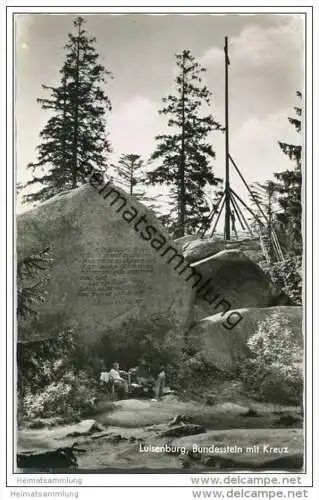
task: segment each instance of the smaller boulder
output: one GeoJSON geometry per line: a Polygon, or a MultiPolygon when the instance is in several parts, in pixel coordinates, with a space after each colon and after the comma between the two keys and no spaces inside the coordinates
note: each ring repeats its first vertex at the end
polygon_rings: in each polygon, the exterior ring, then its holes
{"type": "Polygon", "coordinates": [[[239,250],[245,253],[245,255],[255,262],[260,262],[263,258],[260,246],[259,238],[244,238],[236,240],[226,241],[222,238],[216,236],[212,238],[199,238],[196,236],[186,236],[175,240],[176,246],[181,250],[189,262],[195,262],[212,256],[221,251],[228,250],[239,250]]]}
{"type": "Polygon", "coordinates": [[[241,251],[233,249],[220,251],[214,255],[193,263],[192,268],[202,277],[195,288],[197,297],[197,306],[203,310],[203,314],[215,314],[222,311],[245,307],[267,307],[274,300],[272,296],[277,296],[279,292],[269,279],[261,268],[241,251]]]}
{"type": "Polygon", "coordinates": [[[101,432],[102,430],[96,423],[96,421],[92,419],[87,419],[89,420],[84,420],[76,424],[71,425],[68,427],[72,430],[66,434],[66,437],[70,437],[87,436],[96,433],[101,432]]]}
{"type": "Polygon", "coordinates": [[[188,335],[188,344],[195,352],[200,353],[202,357],[209,365],[214,366],[219,370],[230,373],[235,373],[243,359],[248,357],[249,351],[247,344],[248,339],[257,331],[259,322],[263,321],[274,313],[278,313],[288,320],[289,326],[295,339],[298,343],[302,352],[303,343],[302,332],[302,308],[298,306],[282,306],[278,307],[254,308],[239,309],[234,311],[229,311],[226,315],[217,314],[206,317],[193,326],[188,335]]]}

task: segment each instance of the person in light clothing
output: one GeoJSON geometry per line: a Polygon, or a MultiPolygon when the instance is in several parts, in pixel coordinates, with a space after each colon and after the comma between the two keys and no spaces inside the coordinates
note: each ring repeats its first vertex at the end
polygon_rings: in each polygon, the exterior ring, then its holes
{"type": "Polygon", "coordinates": [[[114,385],[114,387],[115,391],[119,398],[123,398],[125,394],[127,391],[127,383],[125,379],[123,378],[122,374],[124,374],[124,372],[120,370],[120,367],[118,362],[114,362],[116,363],[113,363],[112,369],[110,370],[109,375],[111,381],[114,385]]]}

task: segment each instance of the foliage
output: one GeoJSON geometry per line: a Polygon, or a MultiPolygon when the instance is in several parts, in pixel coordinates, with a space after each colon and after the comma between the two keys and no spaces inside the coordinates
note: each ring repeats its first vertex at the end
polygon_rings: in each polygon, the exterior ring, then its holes
{"type": "Polygon", "coordinates": [[[275,261],[278,255],[276,247],[273,243],[274,234],[278,228],[278,222],[276,218],[277,208],[278,210],[277,197],[278,195],[277,190],[278,186],[275,182],[268,180],[263,184],[256,182],[250,186],[251,190],[250,198],[253,208],[258,215],[257,221],[253,220],[252,225],[253,229],[257,228],[257,232],[262,234],[264,244],[270,261],[275,261]],[[257,206],[259,210],[257,212],[257,206]]]}
{"type": "Polygon", "coordinates": [[[49,98],[37,99],[42,108],[50,112],[50,117],[40,134],[41,143],[38,147],[38,157],[36,162],[28,164],[28,168],[33,170],[33,179],[27,183],[25,187],[29,187],[41,184],[41,190],[25,195],[24,201],[42,201],[50,198],[61,191],[72,189],[85,182],[86,173],[92,167],[99,171],[105,171],[105,154],[111,150],[107,139],[106,126],[104,118],[105,112],[111,110],[110,101],[104,90],[107,78],[111,74],[97,61],[99,57],[94,46],[96,41],[94,37],[89,37],[83,28],[84,18],[78,17],[74,21],[75,34],[70,33],[65,48],[65,60],[60,71],[61,77],[59,85],[55,87],[43,85],[43,89],[49,92],[49,98]]]}
{"type": "MultiPolygon", "coordinates": [[[[278,199],[280,210],[277,217],[285,237],[282,242],[287,251],[290,255],[300,255],[302,252],[302,238],[301,225],[302,211],[301,198],[302,176],[301,165],[302,145],[295,145],[279,142],[279,145],[284,154],[288,155],[291,160],[295,162],[295,168],[274,174],[277,180],[277,190],[279,194],[278,199]]],[[[289,122],[296,128],[297,133],[301,133],[302,129],[302,107],[294,107],[297,117],[292,118],[288,118],[289,122]]],[[[297,92],[298,98],[302,98],[301,92],[297,92]]]]}
{"type": "Polygon", "coordinates": [[[45,301],[46,297],[45,285],[48,278],[48,267],[52,262],[51,254],[49,248],[45,248],[39,252],[30,256],[20,260],[17,265],[17,311],[18,319],[21,319],[31,315],[37,315],[34,305],[45,301]]]}
{"type": "Polygon", "coordinates": [[[301,346],[297,342],[287,319],[282,317],[279,313],[274,313],[259,323],[256,333],[248,340],[247,344],[250,351],[250,356],[248,360],[244,361],[240,370],[240,375],[249,389],[252,391],[255,396],[263,400],[278,403],[301,403],[303,392],[303,359],[301,346]]]}
{"type": "Polygon", "coordinates": [[[19,343],[17,352],[18,380],[18,399],[19,419],[23,421],[34,418],[62,417],[68,421],[80,416],[81,411],[85,409],[94,395],[96,388],[96,382],[93,369],[88,362],[87,353],[84,348],[78,347],[71,330],[50,339],[26,343],[19,343]]]}
{"type": "Polygon", "coordinates": [[[71,330],[51,338],[30,342],[18,343],[17,350],[18,384],[18,390],[28,390],[33,393],[49,384],[57,378],[61,377],[70,367],[68,365],[70,356],[74,360],[76,347],[71,330]]]}
{"type": "Polygon", "coordinates": [[[276,201],[276,184],[272,181],[269,180],[262,184],[258,182],[253,183],[250,187],[251,191],[250,198],[251,202],[256,204],[256,202],[259,204],[265,214],[269,226],[273,222],[274,204],[276,201]]]}
{"type": "Polygon", "coordinates": [[[34,393],[28,389],[24,395],[23,407],[25,420],[31,421],[37,418],[63,417],[64,421],[73,421],[81,417],[82,412],[90,407],[92,399],[96,391],[96,383],[94,379],[89,377],[87,373],[83,371],[76,373],[73,371],[68,371],[53,381],[52,381],[41,390],[34,393]]]}
{"type": "Polygon", "coordinates": [[[289,296],[295,305],[302,305],[302,258],[298,256],[296,257],[287,259],[272,264],[265,268],[264,269],[269,275],[273,283],[289,296]]]}
{"type": "Polygon", "coordinates": [[[140,155],[134,154],[122,154],[119,160],[117,165],[112,165],[116,171],[119,177],[119,181],[120,185],[130,193],[130,195],[135,195],[137,197],[141,197],[145,194],[139,190],[137,186],[143,182],[143,176],[142,171],[144,167],[144,163],[140,155]]]}
{"type": "Polygon", "coordinates": [[[159,184],[165,184],[171,188],[171,224],[175,228],[175,237],[182,236],[186,233],[194,233],[200,224],[208,217],[209,209],[205,196],[205,186],[210,185],[216,185],[219,181],[213,173],[210,160],[215,158],[215,153],[211,145],[211,141],[207,140],[209,134],[213,131],[221,128],[211,114],[204,115],[203,111],[210,106],[211,93],[202,83],[202,74],[205,70],[195,59],[189,50],[185,50],[181,53],[176,55],[176,62],[178,74],[175,80],[177,94],[168,96],[162,99],[164,106],[158,113],[168,117],[167,125],[171,129],[170,133],[160,135],[156,137],[158,144],[150,159],[155,161],[159,160],[161,164],[148,174],[149,181],[152,185],[159,184]]]}
{"type": "MultiPolygon", "coordinates": [[[[301,166],[301,160],[302,148],[300,145],[296,145],[288,144],[283,142],[279,142],[280,147],[284,153],[284,154],[288,155],[290,159],[296,162],[297,166],[301,166]]],[[[293,125],[298,133],[300,133],[302,129],[302,123],[301,119],[302,115],[302,108],[303,107],[299,106],[294,107],[296,115],[295,117],[288,117],[289,122],[293,125]]],[[[297,97],[301,100],[302,96],[301,92],[297,91],[296,93],[297,97]]]]}
{"type": "Polygon", "coordinates": [[[206,398],[219,383],[232,380],[233,375],[219,370],[213,365],[210,364],[205,361],[200,353],[192,354],[188,352],[183,352],[179,357],[173,360],[167,371],[168,375],[169,385],[178,391],[179,397],[190,400],[204,401],[206,398]]]}

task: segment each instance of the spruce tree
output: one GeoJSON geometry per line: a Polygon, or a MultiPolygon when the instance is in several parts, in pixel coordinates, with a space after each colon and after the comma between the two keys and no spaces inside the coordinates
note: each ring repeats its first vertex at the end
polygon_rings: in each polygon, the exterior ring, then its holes
{"type": "Polygon", "coordinates": [[[209,212],[209,208],[205,198],[205,186],[210,185],[216,185],[218,181],[214,175],[209,161],[215,158],[215,153],[208,138],[212,130],[221,128],[211,114],[203,113],[210,105],[211,93],[202,82],[202,74],[205,70],[195,59],[189,50],[185,50],[175,56],[178,73],[175,80],[176,92],[162,99],[164,106],[159,113],[168,117],[167,125],[172,132],[155,137],[158,143],[150,159],[161,163],[147,175],[151,184],[165,184],[170,187],[172,200],[171,207],[172,222],[176,229],[175,236],[182,236],[186,233],[194,233],[198,228],[200,223],[205,222],[209,212]]]}
{"type": "Polygon", "coordinates": [[[112,166],[115,170],[118,175],[118,181],[121,186],[132,195],[134,194],[137,198],[142,197],[144,194],[139,187],[143,182],[144,177],[143,174],[144,163],[140,155],[135,154],[131,153],[132,154],[122,154],[119,159],[118,164],[112,166]]]}
{"type": "Polygon", "coordinates": [[[19,320],[31,315],[37,316],[37,311],[33,308],[37,304],[45,301],[46,295],[45,286],[48,278],[49,268],[52,263],[52,258],[50,248],[46,248],[41,251],[28,257],[26,257],[18,261],[17,266],[17,315],[19,320]]]}
{"type": "Polygon", "coordinates": [[[37,161],[29,164],[28,168],[33,169],[33,179],[24,186],[41,185],[41,190],[26,195],[23,201],[44,201],[62,191],[73,189],[85,182],[86,173],[92,167],[101,172],[105,171],[106,154],[111,151],[107,136],[105,118],[105,113],[111,110],[110,100],[105,91],[105,86],[110,73],[105,67],[98,62],[99,56],[95,49],[96,39],[89,36],[83,27],[85,21],[80,16],[74,20],[74,33],[69,33],[67,42],[64,47],[66,53],[64,62],[60,71],[61,77],[60,84],[56,87],[42,85],[43,89],[49,92],[49,98],[37,100],[43,109],[51,111],[51,116],[40,134],[41,143],[37,148],[38,153],[37,161]]]}
{"type": "MultiPolygon", "coordinates": [[[[283,142],[279,142],[280,149],[295,163],[294,168],[278,173],[274,174],[277,180],[277,188],[279,195],[278,199],[280,210],[277,216],[285,235],[285,239],[284,243],[288,252],[294,255],[302,254],[302,242],[301,223],[302,213],[301,198],[302,178],[301,165],[302,145],[288,144],[283,142]]],[[[294,126],[299,134],[302,132],[302,105],[294,107],[297,116],[288,118],[289,122],[294,126]]],[[[297,96],[301,101],[302,97],[300,92],[297,92],[297,96]]]]}
{"type": "MultiPolygon", "coordinates": [[[[288,155],[290,159],[296,162],[296,167],[301,167],[301,161],[302,145],[293,145],[278,141],[280,147],[284,154],[288,155]]],[[[302,127],[301,117],[302,117],[302,106],[295,106],[294,108],[296,115],[295,117],[288,117],[289,122],[293,125],[298,133],[301,133],[302,127]]],[[[299,91],[296,94],[301,103],[302,95],[299,91]]]]}

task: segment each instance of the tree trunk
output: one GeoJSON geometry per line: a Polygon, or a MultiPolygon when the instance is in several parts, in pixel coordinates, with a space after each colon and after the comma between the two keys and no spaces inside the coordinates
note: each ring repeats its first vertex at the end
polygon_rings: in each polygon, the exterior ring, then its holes
{"type": "Polygon", "coordinates": [[[134,164],[134,160],[131,160],[130,173],[130,194],[132,197],[133,193],[133,180],[134,164]]]}
{"type": "Polygon", "coordinates": [[[72,181],[72,188],[77,188],[77,181],[78,159],[78,113],[79,103],[78,99],[79,95],[79,75],[80,53],[80,48],[79,43],[80,37],[81,23],[79,23],[78,28],[78,35],[76,43],[76,63],[75,86],[75,103],[74,122],[74,126],[73,149],[73,158],[72,181]]]}
{"type": "Polygon", "coordinates": [[[64,76],[63,81],[63,116],[62,121],[63,119],[62,134],[62,167],[61,184],[62,190],[65,189],[66,185],[66,80],[64,76]]]}
{"type": "Polygon", "coordinates": [[[181,142],[181,150],[179,170],[179,178],[180,182],[179,195],[179,218],[178,237],[181,237],[185,235],[185,84],[184,86],[185,74],[184,57],[183,55],[182,78],[182,119],[181,142]]]}

